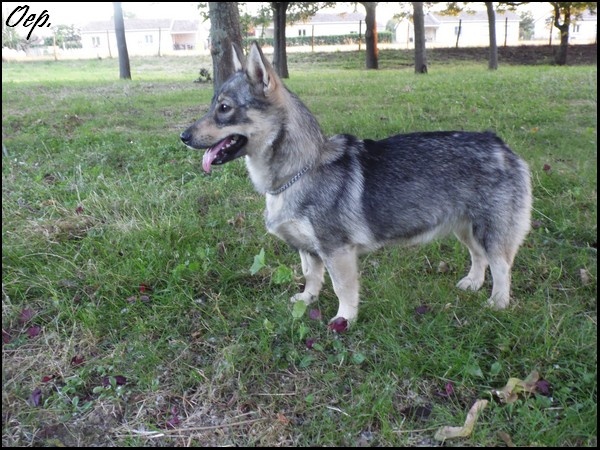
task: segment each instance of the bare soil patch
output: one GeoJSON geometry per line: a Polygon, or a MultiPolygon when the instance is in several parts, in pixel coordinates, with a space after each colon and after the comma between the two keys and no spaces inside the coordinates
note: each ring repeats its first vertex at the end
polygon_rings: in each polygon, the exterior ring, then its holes
{"type": "MultiPolygon", "coordinates": [[[[500,64],[525,65],[554,64],[554,56],[557,50],[557,46],[541,45],[522,45],[518,46],[498,46],[498,59],[500,64]]],[[[476,61],[487,60],[490,50],[486,47],[475,47],[473,48],[441,48],[428,50],[428,59],[435,62],[470,61],[476,61]]],[[[584,45],[571,45],[568,50],[567,65],[590,65],[597,64],[597,44],[588,44],[584,45]]]]}

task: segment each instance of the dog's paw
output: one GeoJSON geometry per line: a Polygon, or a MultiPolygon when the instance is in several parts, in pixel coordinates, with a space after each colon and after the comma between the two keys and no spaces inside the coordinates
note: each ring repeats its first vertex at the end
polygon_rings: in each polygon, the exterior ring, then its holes
{"type": "Polygon", "coordinates": [[[350,325],[350,323],[346,318],[342,317],[335,317],[329,322],[328,327],[330,330],[336,333],[339,333],[347,331],[350,325]]]}
{"type": "Polygon", "coordinates": [[[487,306],[494,310],[503,310],[507,308],[509,306],[510,300],[508,296],[491,296],[487,301],[487,306]]]}
{"type": "Polygon", "coordinates": [[[294,295],[289,300],[293,303],[300,301],[302,301],[308,305],[314,302],[318,299],[318,296],[312,294],[308,292],[301,292],[303,293],[298,293],[294,295]]]}
{"type": "Polygon", "coordinates": [[[356,321],[358,314],[358,308],[344,305],[340,305],[337,313],[329,322],[329,326],[331,330],[332,324],[337,323],[343,322],[345,321],[347,329],[350,325],[350,324],[356,321]]]}
{"type": "Polygon", "coordinates": [[[463,290],[468,290],[475,291],[479,290],[482,287],[483,283],[483,279],[482,281],[474,280],[471,278],[467,276],[459,281],[456,286],[460,289],[463,290]]]}

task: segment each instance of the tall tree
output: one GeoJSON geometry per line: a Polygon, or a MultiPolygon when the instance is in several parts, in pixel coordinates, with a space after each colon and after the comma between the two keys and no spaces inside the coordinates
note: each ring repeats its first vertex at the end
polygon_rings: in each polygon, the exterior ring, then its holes
{"type": "Polygon", "coordinates": [[[425,40],[424,14],[423,9],[423,2],[412,2],[413,8],[414,41],[415,43],[415,73],[427,73],[427,60],[425,40]]]}
{"type": "MultiPolygon", "coordinates": [[[[498,54],[496,32],[496,17],[494,5],[494,2],[483,2],[485,3],[488,20],[489,38],[489,49],[488,68],[495,71],[498,67],[498,54]]],[[[444,11],[445,14],[457,15],[467,8],[470,2],[448,2],[444,11]]],[[[517,6],[529,2],[498,2],[497,7],[503,10],[508,7],[508,8],[513,10],[517,6]]]]}
{"type": "Polygon", "coordinates": [[[366,47],[366,69],[378,69],[377,23],[376,22],[376,12],[377,2],[359,2],[365,7],[366,13],[365,21],[366,27],[365,37],[366,47]]]}
{"type": "Polygon", "coordinates": [[[554,10],[554,26],[560,30],[560,44],[558,50],[555,55],[555,63],[558,65],[564,65],[567,63],[569,36],[569,30],[571,23],[581,16],[585,11],[595,12],[597,8],[597,2],[549,2],[552,6],[554,10]]]}
{"type": "Polygon", "coordinates": [[[496,19],[493,2],[485,2],[488,20],[489,36],[489,53],[488,68],[491,70],[498,70],[498,54],[496,34],[496,19]]]}
{"type": "Polygon", "coordinates": [[[281,78],[289,78],[289,73],[287,63],[286,40],[285,34],[287,9],[291,2],[271,2],[273,13],[274,28],[273,55],[273,67],[281,78]]]}
{"type": "Polygon", "coordinates": [[[211,43],[211,52],[213,64],[213,80],[214,92],[216,92],[225,81],[233,74],[235,70],[233,65],[232,44],[235,44],[240,50],[242,47],[242,41],[239,12],[237,2],[208,2],[211,27],[210,31],[211,43]]]}
{"type": "Polygon", "coordinates": [[[273,11],[274,35],[274,43],[273,66],[278,74],[282,78],[289,78],[289,74],[287,64],[286,39],[286,23],[300,20],[304,20],[312,16],[322,8],[334,6],[336,2],[269,2],[273,11]]]}
{"type": "Polygon", "coordinates": [[[131,79],[131,75],[130,64],[126,40],[122,7],[121,6],[121,2],[113,2],[114,16],[115,30],[119,61],[119,73],[121,79],[131,79]]]}

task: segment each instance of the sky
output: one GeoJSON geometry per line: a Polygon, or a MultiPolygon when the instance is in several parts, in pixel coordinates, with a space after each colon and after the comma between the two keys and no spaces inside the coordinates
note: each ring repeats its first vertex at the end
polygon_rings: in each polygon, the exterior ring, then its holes
{"type": "MultiPolygon", "coordinates": [[[[38,36],[44,37],[52,34],[51,27],[58,25],[73,25],[80,27],[91,21],[102,20],[111,20],[113,15],[113,2],[28,2],[29,10],[17,10],[13,15],[10,24],[16,24],[16,31],[21,35],[26,36],[31,30],[32,26],[25,27],[26,19],[32,15],[36,15],[33,24],[37,19],[42,27],[36,27],[33,33],[38,36]]],[[[134,14],[136,18],[162,18],[185,19],[199,17],[198,2],[122,2],[123,10],[134,14]]],[[[390,17],[400,9],[398,2],[381,2],[377,8],[378,18],[390,17]]],[[[19,7],[26,6],[22,3],[14,2],[2,2],[3,17],[7,20],[9,15],[19,7]]],[[[347,2],[336,7],[336,11],[342,11],[353,12],[354,6],[347,2]]],[[[252,3],[246,2],[247,8],[252,9],[252,3]]],[[[365,11],[360,5],[356,8],[360,11],[365,11]]]]}

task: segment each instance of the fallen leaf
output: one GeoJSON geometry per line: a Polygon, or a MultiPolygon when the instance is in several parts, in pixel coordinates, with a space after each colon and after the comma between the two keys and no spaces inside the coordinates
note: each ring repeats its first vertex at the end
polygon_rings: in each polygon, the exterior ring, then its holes
{"type": "Polygon", "coordinates": [[[35,315],[35,311],[30,308],[26,308],[22,310],[21,310],[19,318],[20,324],[24,324],[30,321],[35,315]]]}
{"type": "Polygon", "coordinates": [[[421,305],[415,308],[415,313],[418,315],[423,315],[431,311],[430,307],[426,305],[421,305]]]}
{"type": "Polygon", "coordinates": [[[501,431],[499,431],[498,434],[499,437],[503,440],[507,447],[516,447],[508,433],[501,431]]]}
{"type": "Polygon", "coordinates": [[[454,388],[452,383],[448,382],[445,386],[443,391],[437,391],[436,394],[440,397],[444,398],[448,398],[454,395],[454,388]]]}
{"type": "Polygon", "coordinates": [[[476,421],[477,421],[479,414],[488,404],[488,400],[481,399],[476,401],[469,411],[463,427],[459,427],[445,426],[438,429],[434,436],[434,439],[441,441],[448,439],[460,437],[468,437],[472,432],[476,421]]]}
{"type": "Polygon", "coordinates": [[[314,308],[309,310],[309,318],[312,320],[321,320],[322,316],[321,311],[318,309],[314,308]]]}
{"type": "Polygon", "coordinates": [[[109,376],[104,376],[102,379],[102,386],[107,387],[111,386],[111,378],[115,378],[115,383],[117,386],[126,384],[126,377],[118,375],[113,377],[109,376]]]}
{"type": "Polygon", "coordinates": [[[580,270],[580,278],[583,285],[588,285],[590,282],[591,281],[589,272],[586,269],[582,268],[580,270]]]}
{"type": "Polygon", "coordinates": [[[542,379],[540,379],[535,383],[536,393],[538,393],[544,396],[550,396],[552,391],[552,386],[550,382],[546,380],[542,379]]]}
{"type": "Polygon", "coordinates": [[[31,394],[28,399],[28,401],[30,405],[35,407],[40,406],[42,399],[42,393],[40,388],[36,388],[31,394]]]}
{"type": "Polygon", "coordinates": [[[40,326],[35,325],[33,326],[28,328],[27,333],[30,338],[33,338],[37,336],[41,333],[41,329],[42,330],[40,326]]]}
{"type": "Polygon", "coordinates": [[[533,220],[531,226],[535,229],[539,228],[543,226],[543,222],[540,220],[533,220]]]}
{"type": "Polygon", "coordinates": [[[338,333],[346,331],[348,328],[348,320],[342,317],[339,317],[329,323],[328,328],[334,332],[338,333]]]}
{"type": "Polygon", "coordinates": [[[438,273],[448,273],[450,269],[449,265],[444,261],[441,261],[438,265],[438,270],[437,268],[438,273]]]}
{"type": "Polygon", "coordinates": [[[76,366],[84,365],[85,359],[83,356],[77,355],[71,359],[71,365],[76,366]]]}
{"type": "Polygon", "coordinates": [[[176,415],[175,415],[166,421],[166,428],[173,429],[180,423],[180,420],[178,416],[176,415]]]}
{"type": "Polygon", "coordinates": [[[290,419],[287,418],[284,414],[280,412],[280,413],[277,414],[277,421],[282,424],[286,425],[290,423],[290,419]]]}
{"type": "Polygon", "coordinates": [[[536,385],[539,379],[539,373],[536,371],[532,371],[524,381],[517,378],[510,378],[505,386],[500,390],[496,390],[495,393],[497,395],[501,402],[508,404],[515,402],[518,398],[518,394],[523,393],[534,393],[536,390],[536,385]]]}

